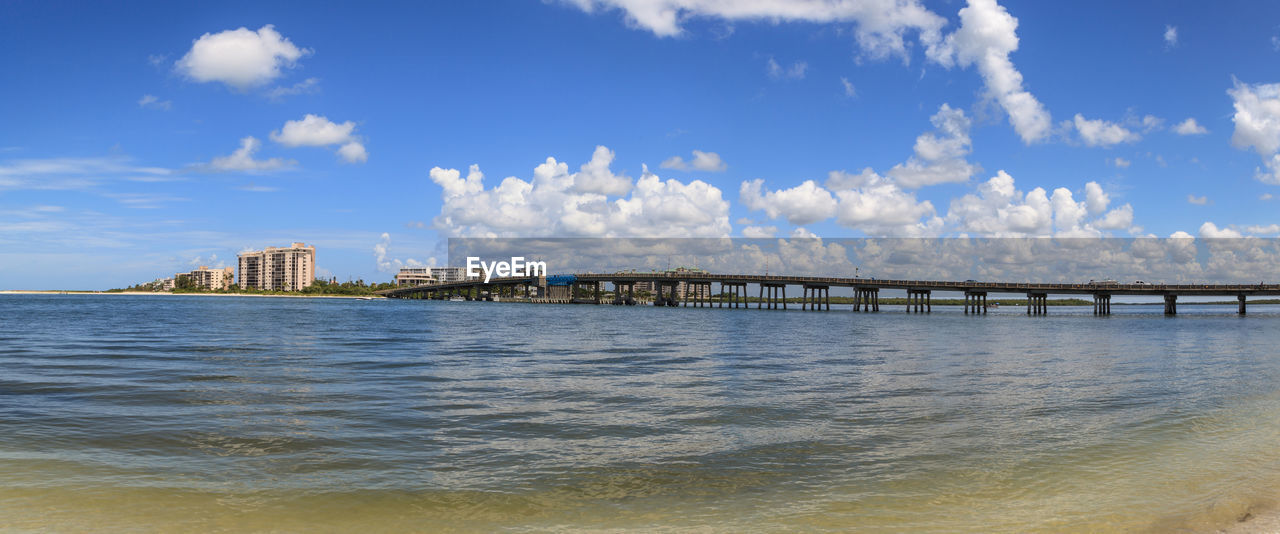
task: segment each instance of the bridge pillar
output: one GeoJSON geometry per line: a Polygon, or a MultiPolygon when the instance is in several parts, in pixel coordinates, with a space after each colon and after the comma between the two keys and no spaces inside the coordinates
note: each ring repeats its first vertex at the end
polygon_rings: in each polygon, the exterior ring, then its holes
{"type": "Polygon", "coordinates": [[[1110,315],[1111,311],[1110,303],[1111,295],[1107,294],[1094,294],[1094,315],[1110,315]]]}
{"type": "Polygon", "coordinates": [[[1177,294],[1169,294],[1164,296],[1164,315],[1177,315],[1177,294]]]}
{"type": "Polygon", "coordinates": [[[987,292],[977,292],[965,291],[965,314],[971,311],[976,314],[981,313],[985,314],[987,311],[987,292]]]}
{"type": "Polygon", "coordinates": [[[1238,314],[1244,316],[1242,315],[1246,315],[1246,297],[1243,293],[1238,296],[1238,314]]]}
{"type": "Polygon", "coordinates": [[[879,288],[856,287],[855,290],[855,298],[854,311],[866,311],[868,312],[879,311],[879,303],[878,296],[879,288]]]}
{"type": "Polygon", "coordinates": [[[1047,294],[1039,293],[1027,293],[1027,315],[1047,315],[1047,294]]]}

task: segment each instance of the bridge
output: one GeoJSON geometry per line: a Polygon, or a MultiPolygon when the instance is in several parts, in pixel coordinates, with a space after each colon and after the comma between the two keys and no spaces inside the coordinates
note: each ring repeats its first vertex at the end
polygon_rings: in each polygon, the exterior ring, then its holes
{"type": "Polygon", "coordinates": [[[967,281],[891,280],[867,278],[818,277],[670,272],[646,273],[625,272],[621,273],[587,273],[546,277],[511,277],[490,279],[487,283],[480,279],[391,289],[378,292],[389,298],[439,299],[460,296],[470,299],[521,295],[532,302],[605,304],[603,284],[612,284],[614,288],[611,304],[636,304],[636,285],[652,289],[654,306],[675,306],[748,308],[748,285],[757,286],[756,309],[787,309],[786,288],[798,286],[802,291],[801,310],[830,310],[830,287],[844,287],[853,289],[853,311],[880,311],[879,291],[883,289],[902,290],[907,294],[907,312],[931,312],[931,298],[934,291],[964,293],[964,313],[986,313],[990,294],[1026,295],[1028,315],[1046,315],[1048,295],[1092,295],[1095,315],[1110,315],[1112,295],[1163,297],[1165,315],[1176,315],[1178,296],[1215,297],[1237,297],[1239,315],[1245,314],[1247,296],[1280,296],[1280,284],[1121,284],[1110,282],[1072,283],[1023,283],[967,281]],[[712,294],[713,284],[720,284],[720,293],[712,294]],[[590,298],[579,298],[585,292],[590,298]]]}

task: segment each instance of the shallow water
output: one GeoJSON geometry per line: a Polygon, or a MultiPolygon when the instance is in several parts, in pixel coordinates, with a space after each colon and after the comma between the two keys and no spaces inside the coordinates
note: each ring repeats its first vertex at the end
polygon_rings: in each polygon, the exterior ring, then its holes
{"type": "Polygon", "coordinates": [[[1280,488],[1280,307],[1252,306],[1248,317],[1237,317],[1233,306],[1181,306],[1177,318],[1163,317],[1160,306],[1115,306],[1111,317],[1093,317],[1087,308],[1050,308],[1048,317],[1027,317],[1023,308],[1002,308],[980,317],[941,307],[925,316],[886,306],[880,313],[778,311],[280,298],[23,295],[0,297],[0,526],[7,530],[448,530],[939,531],[1127,531],[1212,530],[1271,503],[1280,488]]]}

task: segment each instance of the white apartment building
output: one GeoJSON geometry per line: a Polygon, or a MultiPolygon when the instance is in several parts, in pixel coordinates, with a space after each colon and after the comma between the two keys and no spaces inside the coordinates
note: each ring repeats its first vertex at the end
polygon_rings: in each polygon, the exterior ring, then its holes
{"type": "Polygon", "coordinates": [[[430,269],[432,270],[432,275],[438,283],[462,282],[466,280],[465,268],[461,267],[435,267],[430,269]]]}
{"type": "Polygon", "coordinates": [[[206,266],[201,266],[197,269],[186,273],[179,273],[175,274],[174,280],[181,277],[185,277],[191,279],[195,286],[199,288],[217,290],[222,290],[229,289],[233,282],[233,268],[229,267],[218,269],[210,269],[206,266]]]}
{"type": "Polygon", "coordinates": [[[238,254],[239,266],[239,279],[238,283],[241,288],[254,288],[264,290],[297,291],[312,285],[315,277],[315,248],[296,241],[289,247],[268,247],[263,250],[246,252],[238,254]]]}
{"type": "Polygon", "coordinates": [[[434,283],[434,279],[431,268],[401,268],[394,278],[397,286],[412,286],[425,285],[434,283]]]}
{"type": "Polygon", "coordinates": [[[395,276],[395,281],[398,286],[410,286],[465,281],[465,268],[459,267],[413,267],[411,268],[401,268],[395,276]]]}

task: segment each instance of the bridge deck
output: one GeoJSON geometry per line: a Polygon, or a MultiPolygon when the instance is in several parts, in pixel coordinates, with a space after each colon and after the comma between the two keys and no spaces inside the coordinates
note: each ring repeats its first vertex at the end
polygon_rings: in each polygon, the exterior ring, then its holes
{"type": "MultiPolygon", "coordinates": [[[[688,273],[619,273],[613,274],[584,273],[575,275],[577,283],[631,283],[635,282],[752,284],[845,287],[871,289],[890,289],[979,293],[1038,294],[1075,295],[1073,294],[1217,296],[1261,295],[1280,296],[1280,284],[1175,284],[1035,283],[917,280],[891,280],[867,278],[813,277],[762,275],[688,273]]],[[[422,292],[431,292],[485,286],[536,284],[537,278],[522,277],[492,278],[487,284],[480,280],[475,280],[383,290],[381,294],[394,297],[422,292]]]]}

